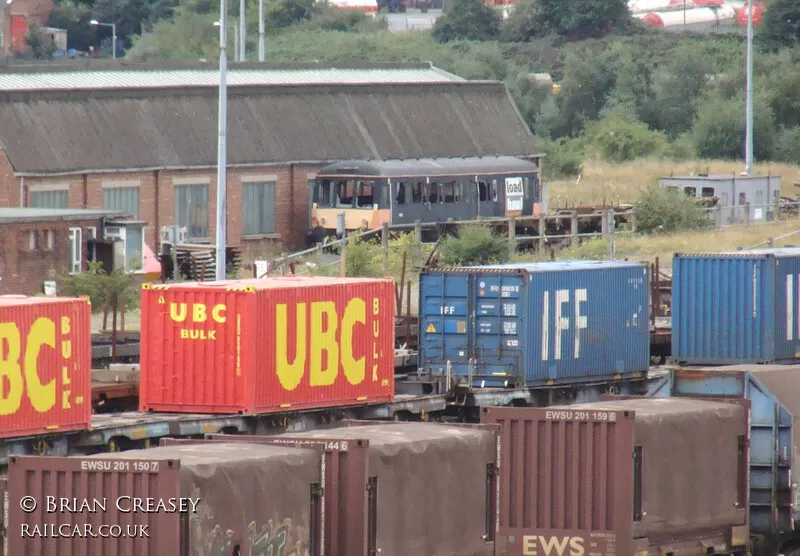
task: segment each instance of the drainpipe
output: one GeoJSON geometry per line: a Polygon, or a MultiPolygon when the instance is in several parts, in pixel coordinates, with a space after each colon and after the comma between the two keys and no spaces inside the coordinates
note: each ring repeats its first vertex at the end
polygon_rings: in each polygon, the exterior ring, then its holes
{"type": "Polygon", "coordinates": [[[157,257],[160,257],[160,216],[159,212],[160,196],[159,180],[160,174],[159,170],[154,170],[153,174],[154,186],[154,197],[155,201],[154,212],[154,223],[153,225],[155,230],[154,245],[154,251],[157,257]]]}

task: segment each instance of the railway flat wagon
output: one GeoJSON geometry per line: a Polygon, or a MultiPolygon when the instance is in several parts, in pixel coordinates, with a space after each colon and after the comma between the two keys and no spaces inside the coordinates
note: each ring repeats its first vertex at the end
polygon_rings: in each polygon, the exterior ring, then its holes
{"type": "Polygon", "coordinates": [[[0,364],[2,368],[2,395],[0,399],[0,438],[6,439],[45,434],[54,434],[89,428],[91,420],[91,306],[88,298],[31,297],[22,295],[0,295],[0,364]]]}
{"type": "Polygon", "coordinates": [[[142,294],[142,339],[140,381],[140,410],[145,411],[244,414],[261,414],[392,401],[394,394],[394,287],[391,279],[291,277],[231,281],[145,285],[142,294]]]}
{"type": "Polygon", "coordinates": [[[670,396],[687,398],[706,397],[721,399],[746,399],[751,401],[750,418],[749,502],[751,532],[755,540],[756,554],[768,556],[800,556],[800,510],[797,480],[800,422],[800,391],[798,387],[798,368],[790,365],[758,365],[752,364],[720,367],[702,367],[672,370],[652,385],[647,396],[662,397],[670,396]]]}
{"type": "Polygon", "coordinates": [[[319,502],[322,469],[320,452],[292,447],[235,443],[170,446],[83,457],[12,457],[9,463],[8,500],[8,554],[31,556],[159,556],[163,555],[214,556],[245,554],[319,554],[321,507],[319,502]]]}
{"type": "Polygon", "coordinates": [[[782,248],[700,254],[676,254],[673,259],[672,298],[672,355],[677,363],[690,365],[733,365],[747,363],[791,363],[800,358],[800,248],[782,248]]]}
{"type": "Polygon", "coordinates": [[[747,404],[669,398],[661,400],[641,398],[542,408],[483,408],[480,421],[500,425],[500,488],[499,527],[495,543],[497,556],[558,555],[635,556],[696,556],[700,554],[746,555],[748,542],[746,473],[747,457],[747,404]]]}
{"type": "Polygon", "coordinates": [[[475,387],[537,387],[612,380],[645,375],[649,367],[649,291],[648,266],[642,263],[605,261],[562,261],[537,263],[425,270],[420,276],[420,330],[419,357],[421,365],[427,371],[452,374],[459,380],[475,387]]]}

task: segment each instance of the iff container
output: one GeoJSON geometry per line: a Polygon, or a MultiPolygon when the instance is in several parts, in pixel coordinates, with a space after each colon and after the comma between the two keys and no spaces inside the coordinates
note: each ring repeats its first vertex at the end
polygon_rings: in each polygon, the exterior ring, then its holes
{"type": "Polygon", "coordinates": [[[649,291],[648,268],[645,263],[608,261],[561,261],[540,263],[439,269],[422,272],[420,280],[420,362],[424,370],[472,377],[472,385],[479,387],[501,387],[559,385],[602,380],[645,373],[649,366],[649,291]]]}
{"type": "Polygon", "coordinates": [[[703,367],[673,370],[651,386],[648,396],[661,397],[694,397],[744,399],[750,400],[750,439],[749,482],[750,528],[758,539],[764,554],[795,554],[800,538],[800,509],[797,480],[800,422],[800,396],[798,388],[799,369],[788,365],[760,365],[752,364],[722,367],[703,367]]]}
{"type": "Polygon", "coordinates": [[[88,429],[91,422],[91,306],[88,298],[32,297],[21,295],[0,296],[0,358],[4,370],[2,384],[3,399],[0,420],[0,438],[7,438],[58,433],[88,429]]]}
{"type": "Polygon", "coordinates": [[[771,363],[794,362],[800,357],[800,248],[785,248],[698,254],[676,254],[673,259],[672,294],[672,355],[676,362],[695,365],[726,365],[748,363],[771,363]]]}
{"type": "Polygon", "coordinates": [[[392,401],[394,393],[394,287],[391,279],[300,277],[285,277],[253,280],[144,285],[142,293],[140,408],[145,411],[261,414],[301,409],[356,405],[392,401]]]}

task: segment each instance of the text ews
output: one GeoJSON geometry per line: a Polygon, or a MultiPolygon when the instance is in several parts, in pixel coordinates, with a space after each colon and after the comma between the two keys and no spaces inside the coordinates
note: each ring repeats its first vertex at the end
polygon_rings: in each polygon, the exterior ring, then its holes
{"type": "Polygon", "coordinates": [[[523,535],[522,552],[523,556],[584,556],[585,552],[585,540],[581,537],[559,536],[523,535]]]}
{"type": "Polygon", "coordinates": [[[584,308],[587,301],[587,289],[568,290],[564,289],[553,292],[544,291],[543,296],[542,323],[541,354],[542,361],[551,360],[550,343],[551,326],[553,330],[553,349],[552,358],[556,360],[562,360],[562,335],[570,329],[574,329],[573,358],[577,360],[580,356],[581,338],[580,330],[587,328],[588,323],[584,308]],[[551,314],[555,315],[551,323],[551,314]]]}
{"type": "MultiPolygon", "coordinates": [[[[348,382],[353,385],[361,384],[365,380],[367,369],[366,353],[356,358],[353,347],[369,348],[365,334],[357,334],[356,325],[363,326],[367,334],[367,304],[363,298],[351,298],[340,315],[337,311],[337,304],[332,301],[319,301],[308,303],[298,303],[294,305],[294,339],[289,333],[289,308],[287,304],[277,304],[275,326],[276,336],[275,351],[277,375],[282,386],[289,391],[296,389],[303,379],[307,367],[309,372],[309,385],[313,387],[331,386],[336,380],[341,367],[348,382]],[[293,353],[293,359],[289,355],[290,349],[293,353]]],[[[373,315],[371,335],[372,363],[372,382],[378,382],[379,358],[382,354],[378,350],[380,334],[380,298],[373,298],[371,310],[373,315]]]]}
{"type": "Polygon", "coordinates": [[[13,415],[22,408],[23,397],[27,397],[34,411],[41,414],[47,413],[58,405],[64,410],[72,408],[72,403],[79,405],[85,402],[82,396],[76,396],[72,401],[71,392],[70,364],[73,357],[73,344],[71,338],[71,319],[67,316],[62,316],[59,320],[61,338],[60,345],[57,345],[57,326],[53,319],[46,317],[38,317],[27,331],[14,322],[0,322],[0,379],[5,385],[0,393],[0,416],[13,415]],[[40,368],[40,356],[45,348],[60,351],[61,359],[60,370],[40,368]],[[58,395],[57,378],[59,371],[61,376],[61,396],[58,395]]]}

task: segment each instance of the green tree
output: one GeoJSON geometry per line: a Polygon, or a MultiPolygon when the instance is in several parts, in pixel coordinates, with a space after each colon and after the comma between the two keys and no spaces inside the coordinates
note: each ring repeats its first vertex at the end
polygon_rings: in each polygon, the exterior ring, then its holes
{"type": "Polygon", "coordinates": [[[800,3],[796,0],[773,0],[764,14],[763,22],[758,30],[757,38],[763,47],[768,50],[774,51],[782,48],[795,47],[800,39],[800,3]]]}
{"type": "Polygon", "coordinates": [[[433,29],[433,36],[436,41],[444,43],[461,39],[481,41],[495,39],[500,31],[501,18],[498,12],[480,0],[456,0],[452,10],[437,19],[433,29]]]}
{"type": "Polygon", "coordinates": [[[637,120],[635,116],[622,110],[609,111],[603,119],[588,124],[585,130],[585,135],[588,148],[606,160],[614,162],[625,162],[639,158],[662,154],[668,143],[666,136],[660,132],[650,130],[647,125],[637,120]]]}
{"type": "Polygon", "coordinates": [[[670,233],[682,230],[709,228],[712,224],[707,211],[692,199],[676,188],[654,186],[645,190],[637,201],[634,208],[639,231],[649,234],[659,234],[670,233]]]}
{"type": "Polygon", "coordinates": [[[96,44],[96,28],[90,25],[89,21],[94,17],[90,11],[90,6],[84,3],[78,3],[72,0],[62,0],[56,3],[49,17],[49,26],[66,30],[68,47],[81,51],[87,51],[90,45],[96,44]]]}
{"type": "Polygon", "coordinates": [[[56,51],[56,46],[53,40],[45,35],[42,29],[38,26],[32,25],[25,40],[26,45],[30,48],[31,52],[36,59],[48,59],[52,58],[56,51]]]}
{"type": "Polygon", "coordinates": [[[462,266],[506,263],[509,259],[509,248],[508,239],[495,231],[489,226],[481,224],[468,224],[460,227],[456,235],[449,235],[442,240],[439,248],[441,264],[447,266],[462,266]]]}
{"type": "Polygon", "coordinates": [[[96,262],[90,262],[88,270],[77,274],[70,274],[65,271],[59,274],[56,278],[60,294],[67,296],[86,296],[90,298],[93,312],[97,313],[102,311],[107,299],[112,300],[114,295],[118,296],[120,307],[124,299],[126,310],[136,308],[139,303],[139,292],[136,285],[135,276],[120,269],[108,273],[103,269],[101,264],[96,262]]]}
{"type": "MultiPolygon", "coordinates": [[[[745,143],[745,104],[743,99],[737,98],[729,100],[710,100],[699,108],[697,120],[692,130],[697,153],[701,158],[715,159],[743,159],[745,143]]],[[[753,130],[754,156],[755,160],[770,160],[773,153],[777,132],[772,111],[765,99],[757,94],[754,103],[754,126],[753,130]]]]}
{"type": "Polygon", "coordinates": [[[781,162],[800,165],[800,126],[797,126],[789,128],[785,128],[780,131],[776,143],[774,159],[781,162]]]}
{"type": "Polygon", "coordinates": [[[691,129],[708,82],[707,75],[712,72],[711,63],[708,57],[693,44],[685,44],[675,48],[669,61],[656,72],[653,85],[654,97],[648,113],[644,114],[644,119],[665,132],[671,139],[691,129]]]}
{"type": "MultiPolygon", "coordinates": [[[[534,0],[532,7],[524,9],[520,14],[532,26],[529,36],[540,36],[546,34],[557,34],[573,40],[602,37],[615,30],[626,29],[631,25],[630,14],[625,0],[534,0]]],[[[517,16],[512,12],[509,20],[517,16]]]]}

